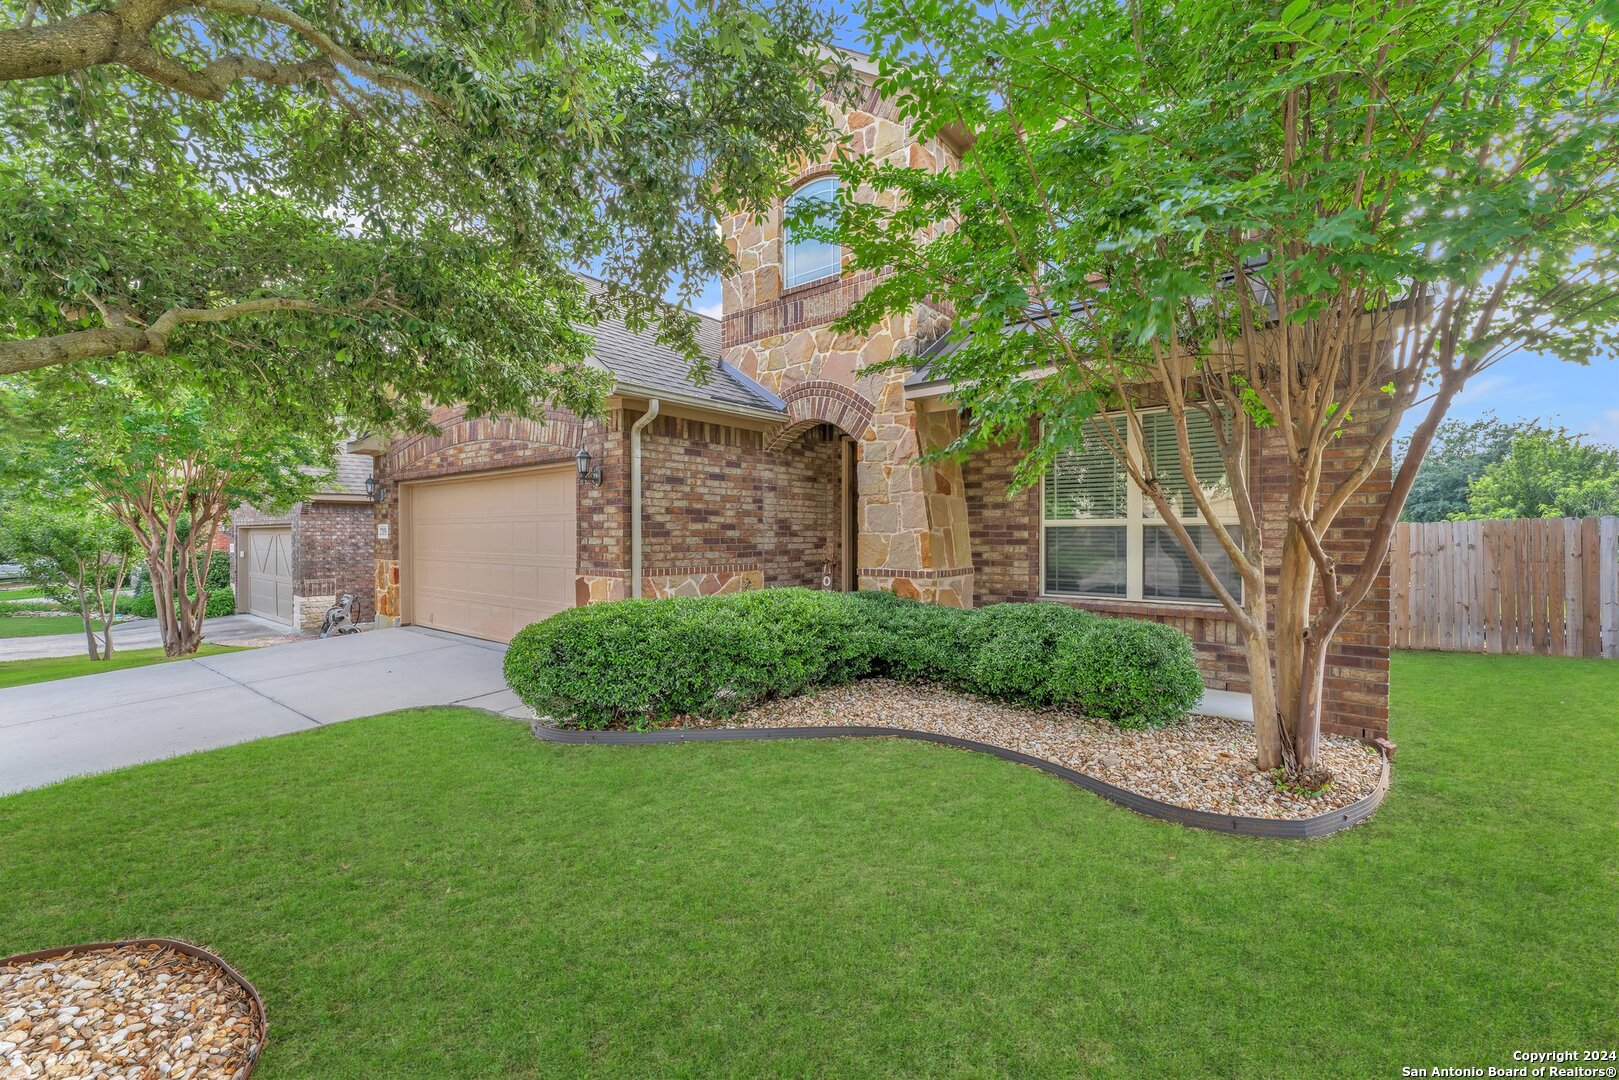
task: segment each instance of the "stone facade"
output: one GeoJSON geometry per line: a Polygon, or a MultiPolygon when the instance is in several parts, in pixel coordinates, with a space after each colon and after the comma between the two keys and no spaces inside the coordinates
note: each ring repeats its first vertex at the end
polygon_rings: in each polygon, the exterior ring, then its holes
{"type": "MultiPolygon", "coordinates": [[[[830,424],[856,441],[859,534],[857,560],[858,587],[890,589],[907,596],[960,606],[973,603],[973,566],[959,471],[954,467],[925,467],[917,460],[938,433],[919,428],[919,414],[904,401],[905,370],[872,371],[873,367],[898,356],[911,355],[947,328],[944,314],[925,305],[903,316],[887,317],[867,334],[836,334],[829,327],[879,281],[873,273],[853,273],[785,289],[781,206],[764,216],[734,215],[721,221],[722,234],[737,260],[739,273],[723,285],[725,359],[786,401],[789,423],[778,438],[784,441],[818,423],[830,424]]],[[[857,109],[828,105],[848,151],[942,172],[957,167],[958,159],[941,140],[916,140],[891,105],[868,88],[857,109]]],[[[794,186],[830,173],[838,147],[829,147],[825,157],[805,169],[794,186]]]]}

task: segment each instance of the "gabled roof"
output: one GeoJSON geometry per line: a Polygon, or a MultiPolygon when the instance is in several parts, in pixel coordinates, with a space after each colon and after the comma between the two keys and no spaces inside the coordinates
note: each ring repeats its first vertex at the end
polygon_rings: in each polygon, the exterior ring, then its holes
{"type": "MultiPolygon", "coordinates": [[[[721,321],[701,314],[698,339],[707,367],[708,380],[700,385],[691,380],[691,366],[687,358],[656,340],[654,333],[632,333],[618,317],[605,318],[589,329],[596,339],[595,359],[616,377],[621,391],[663,392],[700,399],[717,407],[779,413],[785,409],[781,399],[721,359],[721,321]]],[[[601,292],[602,283],[581,273],[580,278],[591,293],[601,292]]]]}

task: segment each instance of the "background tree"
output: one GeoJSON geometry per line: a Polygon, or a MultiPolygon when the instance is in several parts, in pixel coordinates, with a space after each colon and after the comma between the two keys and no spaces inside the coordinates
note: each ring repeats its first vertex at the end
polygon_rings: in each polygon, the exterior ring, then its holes
{"type": "Polygon", "coordinates": [[[90,660],[110,659],[115,651],[112,631],[120,596],[136,551],[133,535],[100,507],[58,493],[48,498],[10,498],[0,511],[0,549],[23,565],[30,579],[50,591],[56,601],[77,611],[82,620],[90,660]]]}
{"type": "MultiPolygon", "coordinates": [[[[1505,456],[1512,441],[1518,435],[1538,428],[1538,421],[1502,422],[1491,412],[1475,420],[1447,419],[1438,426],[1401,512],[1401,521],[1433,522],[1468,516],[1468,492],[1470,484],[1483,473],[1486,467],[1505,456]]],[[[1394,457],[1396,465],[1404,464],[1409,437],[1396,442],[1394,457]]]]}
{"type": "Polygon", "coordinates": [[[112,356],[183,356],[191,380],[317,380],[334,407],[362,423],[422,422],[425,402],[466,402],[478,411],[527,412],[551,402],[585,412],[599,403],[603,381],[583,363],[590,341],[580,327],[608,308],[635,325],[652,324],[696,361],[695,320],[661,299],[729,269],[729,256],[711,224],[718,214],[769,202],[793,159],[822,145],[827,121],[820,99],[840,74],[820,50],[832,23],[807,0],[595,3],[414,5],[388,0],[112,0],[0,0],[0,120],[8,148],[0,178],[0,374],[112,356]],[[569,270],[593,267],[611,286],[589,299],[569,270]]]}
{"type": "Polygon", "coordinates": [[[975,141],[958,173],[940,176],[859,156],[844,162],[834,229],[859,268],[890,272],[841,324],[847,330],[928,301],[953,307],[958,348],[932,360],[969,416],[954,453],[1011,440],[1026,448],[1017,482],[1035,483],[1056,455],[1089,438],[1102,443],[1157,510],[1245,640],[1261,767],[1287,766],[1301,784],[1327,781],[1317,759],[1326,653],[1344,619],[1371,591],[1420,465],[1453,399],[1470,378],[1518,347],[1578,362],[1613,352],[1619,317],[1612,7],[1561,0],[1414,0],[1396,5],[1245,5],[1209,0],[1153,5],[1096,0],[1001,9],[990,19],[970,0],[866,0],[861,9],[884,91],[925,135],[957,124],[975,141]],[[1266,551],[1248,453],[1262,428],[1280,443],[1285,529],[1278,557],[1266,551]],[[1238,523],[1222,523],[1194,461],[1187,423],[1200,414],[1211,422],[1238,523]],[[1161,477],[1179,472],[1241,588],[1228,588],[1171,507],[1161,477]],[[1348,504],[1374,503],[1362,558],[1340,568],[1322,544],[1348,504]],[[1177,446],[1147,462],[1125,451],[1147,405],[1166,406],[1177,446]],[[1367,489],[1409,409],[1420,416],[1388,493],[1367,489]],[[1367,429],[1364,459],[1342,476],[1325,471],[1328,449],[1355,424],[1367,429]]]}
{"type": "Polygon", "coordinates": [[[1504,456],[1488,465],[1470,486],[1467,513],[1458,516],[1477,518],[1577,518],[1619,514],[1619,449],[1585,442],[1579,436],[1560,429],[1525,431],[1512,439],[1504,456]]]}
{"type": "Polygon", "coordinates": [[[35,436],[23,442],[33,473],[55,477],[60,488],[84,490],[133,537],[150,572],[153,599],[166,656],[188,656],[200,646],[208,599],[207,574],[212,543],[230,508],[245,503],[274,514],[311,495],[333,466],[339,431],[332,419],[314,427],[306,421],[289,423],[245,396],[218,397],[187,389],[172,389],[161,395],[143,390],[124,371],[104,372],[87,367],[61,370],[12,384],[6,397],[6,422],[35,436]]]}

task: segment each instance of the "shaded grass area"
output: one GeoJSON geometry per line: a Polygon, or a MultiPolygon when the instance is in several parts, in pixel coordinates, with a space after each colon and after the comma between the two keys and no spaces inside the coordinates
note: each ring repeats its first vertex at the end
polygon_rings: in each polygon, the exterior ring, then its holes
{"type": "Polygon", "coordinates": [[[334,726],[0,798],[0,953],[127,935],[174,935],[217,948],[260,986],[273,1028],[260,1076],[822,1075],[1397,1076],[1402,1064],[1508,1065],[1514,1048],[1612,1047],[1619,1034],[1612,931],[1619,921],[1618,663],[1406,654],[1395,657],[1395,735],[1401,747],[1390,797],[1371,823],[1322,842],[1260,841],[1193,831],[1139,817],[1047,776],[978,754],[883,740],[610,748],[542,745],[516,723],[464,709],[418,710],[334,726]]]}
{"type": "MultiPolygon", "coordinates": [[[[170,658],[159,648],[116,650],[110,660],[92,661],[86,655],[29,659],[0,662],[0,688],[50,681],[168,662],[192,657],[170,658]]],[[[191,656],[201,656],[240,651],[239,647],[204,644],[191,656]]]]}
{"type": "MultiPolygon", "coordinates": [[[[0,616],[0,638],[15,638],[77,633],[83,633],[84,625],[82,618],[76,614],[30,616],[30,615],[13,614],[0,616]]],[[[96,631],[102,630],[101,620],[91,620],[96,631]]]]}

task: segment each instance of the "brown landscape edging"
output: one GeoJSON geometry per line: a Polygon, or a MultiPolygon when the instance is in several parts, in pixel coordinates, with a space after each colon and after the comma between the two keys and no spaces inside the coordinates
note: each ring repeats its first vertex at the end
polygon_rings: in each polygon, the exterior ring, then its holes
{"type": "Polygon", "coordinates": [[[262,997],[252,982],[222,958],[208,950],[176,939],[162,938],[138,938],[116,941],[74,945],[27,952],[0,958],[0,966],[31,963],[73,954],[115,949],[137,948],[155,945],[170,949],[215,964],[233,981],[243,988],[248,994],[258,1026],[257,1050],[238,1075],[245,1079],[253,1073],[267,1043],[268,1031],[267,1015],[262,997]]]}
{"type": "Polygon", "coordinates": [[[1039,769],[1143,815],[1189,827],[1253,837],[1308,839],[1331,835],[1368,820],[1387,794],[1390,778],[1388,757],[1379,751],[1380,775],[1373,792],[1344,807],[1306,819],[1275,819],[1221,814],[1174,805],[1133,792],[1048,760],[990,744],[947,735],[901,728],[862,726],[786,728],[671,729],[644,732],[567,729],[532,720],[529,727],[537,738],[556,744],[622,746],[707,741],[743,741],[791,739],[888,737],[928,742],[990,754],[1000,759],[1039,769]]]}

